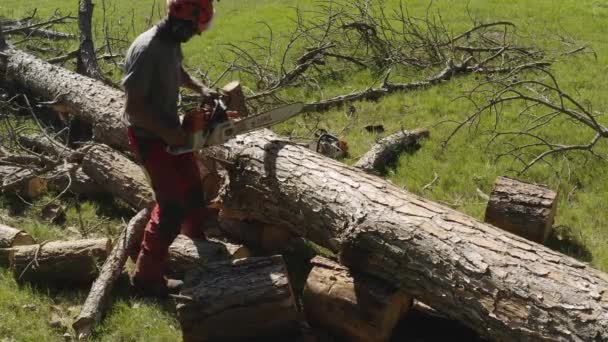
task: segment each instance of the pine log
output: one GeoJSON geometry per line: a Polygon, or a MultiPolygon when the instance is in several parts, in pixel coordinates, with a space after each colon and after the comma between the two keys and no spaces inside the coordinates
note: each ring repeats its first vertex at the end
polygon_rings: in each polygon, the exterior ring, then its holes
{"type": "Polygon", "coordinates": [[[125,263],[129,254],[129,248],[142,232],[150,216],[150,209],[143,209],[131,219],[128,225],[124,229],[117,239],[109,256],[106,260],[102,268],[99,276],[94,283],[84,304],[79,315],[72,326],[79,339],[88,338],[91,334],[95,325],[100,322],[109,303],[110,299],[110,295],[114,284],[122,272],[125,263]]]}
{"type": "Polygon", "coordinates": [[[228,110],[237,111],[240,117],[246,117],[249,115],[249,111],[246,105],[246,99],[242,90],[241,84],[237,81],[233,81],[224,86],[222,90],[229,98],[227,105],[228,110]]]}
{"type": "Polygon", "coordinates": [[[36,243],[33,237],[32,237],[27,233],[21,230],[10,227],[0,224],[0,248],[11,248],[17,246],[32,245],[36,243]]]}
{"type": "Polygon", "coordinates": [[[262,250],[266,252],[278,252],[282,251],[293,237],[289,230],[270,224],[261,224],[253,222],[242,221],[237,218],[230,217],[223,209],[220,213],[220,218],[219,223],[221,231],[230,238],[245,244],[262,250]]]}
{"type": "Polygon", "coordinates": [[[123,155],[109,147],[104,145],[97,145],[90,148],[87,152],[82,163],[82,168],[84,172],[107,191],[116,197],[120,198],[133,207],[139,210],[150,206],[154,200],[154,195],[152,190],[141,167],[123,155]]]}
{"type": "Polygon", "coordinates": [[[15,192],[21,196],[30,199],[35,199],[48,191],[48,183],[46,179],[39,176],[31,169],[27,167],[5,166],[0,166],[0,190],[3,192],[15,192]]]}
{"type": "Polygon", "coordinates": [[[223,207],[248,219],[288,228],[293,233],[340,253],[342,263],[358,273],[369,274],[396,286],[450,317],[467,325],[483,336],[496,340],[608,340],[608,275],[572,258],[479,221],[452,209],[414,195],[380,178],[322,156],[267,131],[261,131],[237,137],[221,147],[210,149],[208,153],[233,163],[228,169],[228,180],[221,199],[223,207]]]}
{"type": "Polygon", "coordinates": [[[63,241],[56,241],[34,245],[14,247],[9,257],[10,267],[15,277],[19,282],[26,281],[34,283],[47,284],[51,283],[62,286],[91,284],[98,275],[98,267],[106,258],[111,248],[111,241],[107,239],[93,239],[91,240],[63,241]]]}
{"type": "Polygon", "coordinates": [[[421,139],[430,137],[428,129],[418,129],[411,131],[402,131],[384,138],[377,143],[353,165],[367,172],[371,172],[384,173],[389,166],[393,165],[397,162],[399,155],[405,151],[412,149],[421,139]]]}
{"type": "Polygon", "coordinates": [[[303,303],[307,318],[312,325],[327,329],[344,338],[348,341],[387,341],[403,313],[407,312],[412,305],[414,299],[395,288],[373,278],[351,274],[347,268],[337,263],[322,257],[316,257],[310,262],[313,266],[306,283],[303,294],[303,303]]]}
{"type": "Polygon", "coordinates": [[[169,273],[177,278],[182,278],[190,270],[204,264],[214,262],[239,259],[248,257],[252,254],[247,247],[215,239],[203,240],[194,240],[184,235],[178,235],[169,248],[169,273]]]}
{"type": "Polygon", "coordinates": [[[61,67],[50,64],[9,46],[0,52],[4,57],[0,58],[0,72],[5,75],[4,80],[9,81],[42,97],[59,103],[69,110],[71,114],[92,125],[94,140],[125,151],[129,149],[124,124],[121,119],[124,103],[124,92],[105,85],[101,82],[78,74],[61,67]]]}
{"type": "Polygon", "coordinates": [[[498,177],[494,185],[485,213],[485,222],[535,242],[544,244],[552,229],[557,206],[557,193],[544,186],[529,183],[505,177],[498,177]]]}
{"type": "Polygon", "coordinates": [[[35,239],[32,236],[25,232],[2,224],[0,224],[0,266],[10,266],[9,259],[13,247],[29,245],[32,245],[36,243],[35,239]]]}
{"type": "Polygon", "coordinates": [[[43,153],[61,160],[66,160],[69,162],[80,162],[85,154],[81,151],[76,151],[66,146],[60,142],[44,134],[25,134],[19,136],[19,142],[21,145],[38,153],[43,153]]]}
{"type": "Polygon", "coordinates": [[[188,273],[185,280],[184,288],[177,299],[177,316],[182,329],[184,342],[203,341],[234,340],[241,338],[259,337],[282,333],[296,328],[297,318],[296,306],[283,258],[278,256],[239,259],[231,262],[219,262],[204,265],[188,273]]]}
{"type": "Polygon", "coordinates": [[[69,164],[62,164],[50,172],[49,171],[48,184],[49,189],[59,192],[67,190],[75,194],[79,194],[87,196],[94,196],[106,193],[107,192],[82,170],[81,165],[71,163],[69,164]]]}

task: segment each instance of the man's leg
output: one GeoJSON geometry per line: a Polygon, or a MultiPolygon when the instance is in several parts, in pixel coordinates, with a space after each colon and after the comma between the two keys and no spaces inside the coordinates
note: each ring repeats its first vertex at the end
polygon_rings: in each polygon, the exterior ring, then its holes
{"type": "Polygon", "coordinates": [[[184,193],[186,194],[185,210],[185,215],[181,229],[181,233],[191,238],[200,239],[205,239],[205,235],[203,229],[203,223],[206,218],[208,210],[205,207],[205,198],[199,168],[193,153],[187,153],[175,157],[179,167],[182,172],[180,176],[184,193]]]}
{"type": "Polygon", "coordinates": [[[131,137],[135,142],[140,161],[146,169],[154,191],[157,202],[153,210],[151,218],[146,228],[138,257],[136,263],[136,268],[132,277],[134,285],[148,290],[153,293],[162,294],[167,291],[167,282],[164,277],[168,260],[168,248],[179,232],[180,226],[185,214],[185,200],[186,196],[181,175],[181,167],[175,157],[166,152],[164,143],[156,139],[139,139],[131,137]]]}

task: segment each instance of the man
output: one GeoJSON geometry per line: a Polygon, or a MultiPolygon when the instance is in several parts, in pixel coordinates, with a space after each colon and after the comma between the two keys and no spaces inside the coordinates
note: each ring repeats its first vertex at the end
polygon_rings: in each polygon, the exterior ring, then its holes
{"type": "Polygon", "coordinates": [[[174,156],[166,152],[167,146],[179,146],[186,143],[186,135],[180,126],[177,109],[179,87],[184,86],[209,98],[213,92],[191,77],[183,68],[181,45],[210,27],[214,13],[212,0],[167,0],[168,14],[160,23],[142,34],[133,42],[126,55],[125,75],[123,79],[126,95],[125,120],[128,126],[129,145],[146,171],[157,199],[146,228],[140,251],[136,258],[136,267],[131,277],[132,285],[146,295],[163,296],[179,290],[182,282],[164,277],[168,256],[168,248],[180,231],[191,237],[205,238],[201,226],[205,211],[203,204],[204,199],[198,167],[192,153],[174,156]]]}

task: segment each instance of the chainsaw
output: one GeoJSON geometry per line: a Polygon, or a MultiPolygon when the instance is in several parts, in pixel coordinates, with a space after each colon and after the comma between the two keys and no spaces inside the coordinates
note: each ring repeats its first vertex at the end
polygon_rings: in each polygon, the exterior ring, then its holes
{"type": "Polygon", "coordinates": [[[303,103],[298,102],[275,108],[265,112],[237,120],[229,118],[228,113],[228,107],[222,99],[213,99],[214,108],[205,128],[199,129],[195,129],[190,133],[187,144],[182,146],[176,147],[168,146],[167,151],[173,155],[177,155],[196,151],[210,146],[222,144],[238,135],[275,125],[291,118],[300,113],[304,107],[303,103]]]}

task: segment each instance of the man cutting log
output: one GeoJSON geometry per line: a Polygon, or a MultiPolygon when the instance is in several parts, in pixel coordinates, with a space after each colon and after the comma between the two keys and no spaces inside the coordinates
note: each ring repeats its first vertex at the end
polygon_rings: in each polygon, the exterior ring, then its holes
{"type": "Polygon", "coordinates": [[[156,200],[138,255],[131,255],[136,261],[136,266],[131,278],[132,285],[145,295],[162,296],[178,291],[182,284],[180,280],[165,278],[165,271],[168,260],[168,248],[179,233],[195,238],[204,238],[202,223],[206,212],[199,170],[193,153],[174,155],[167,152],[167,146],[177,147],[186,143],[186,134],[180,125],[177,109],[179,87],[186,87],[201,94],[205,98],[212,98],[218,95],[194,79],[183,69],[181,44],[209,29],[214,15],[213,0],[167,0],[168,15],[159,23],[136,38],[127,52],[123,82],[126,94],[125,118],[130,147],[149,176],[156,200]]]}

